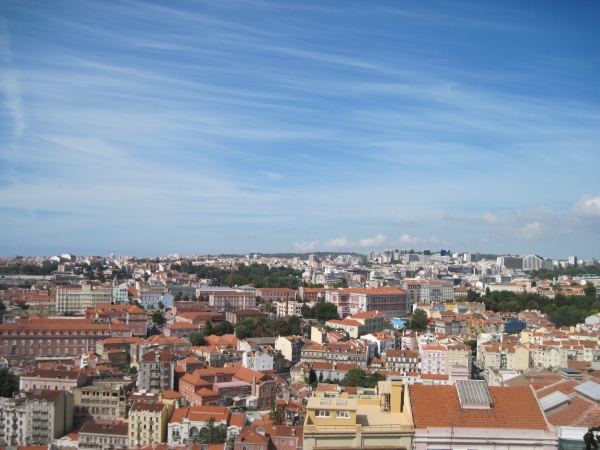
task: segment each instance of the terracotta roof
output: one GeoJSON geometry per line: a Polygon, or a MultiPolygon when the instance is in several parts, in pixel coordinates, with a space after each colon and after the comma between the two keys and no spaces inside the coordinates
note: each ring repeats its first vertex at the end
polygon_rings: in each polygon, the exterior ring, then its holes
{"type": "Polygon", "coordinates": [[[151,403],[136,401],[131,408],[130,412],[161,412],[164,408],[166,404],[160,403],[151,403]]]}
{"type": "Polygon", "coordinates": [[[56,402],[64,391],[52,390],[45,390],[41,391],[37,391],[29,395],[28,400],[45,400],[51,402],[56,402]]]}
{"type": "Polygon", "coordinates": [[[528,387],[488,387],[494,405],[489,409],[466,409],[461,407],[456,386],[435,386],[415,384],[409,386],[409,390],[415,428],[442,427],[487,428],[530,429],[547,429],[547,425],[542,412],[532,390],[528,387]]]}

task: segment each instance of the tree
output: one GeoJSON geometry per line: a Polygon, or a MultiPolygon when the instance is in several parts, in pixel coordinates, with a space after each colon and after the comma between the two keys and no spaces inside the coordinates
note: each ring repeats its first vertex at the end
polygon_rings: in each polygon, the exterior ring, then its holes
{"type": "Polygon", "coordinates": [[[190,301],[190,297],[188,295],[184,295],[182,299],[182,300],[186,302],[190,301]]]}
{"type": "Polygon", "coordinates": [[[19,377],[15,376],[12,372],[7,369],[0,369],[0,396],[3,397],[11,398],[15,392],[19,392],[19,377]]]}
{"type": "Polygon", "coordinates": [[[265,305],[265,310],[266,308],[267,312],[272,313],[274,311],[274,307],[272,302],[269,300],[265,305]]]}
{"type": "Polygon", "coordinates": [[[29,305],[25,302],[23,301],[19,301],[21,302],[17,302],[18,309],[25,310],[29,309],[29,305]]]}
{"type": "Polygon", "coordinates": [[[226,334],[233,334],[235,331],[233,324],[227,321],[223,321],[214,327],[214,334],[218,336],[222,336],[226,334]]]}
{"type": "Polygon", "coordinates": [[[272,402],[271,409],[269,416],[270,423],[273,425],[284,425],[286,417],[285,409],[283,405],[277,405],[276,402],[272,402]]]}
{"type": "Polygon", "coordinates": [[[212,322],[209,320],[205,322],[205,326],[203,330],[203,335],[205,336],[209,336],[214,334],[214,328],[212,322]]]}
{"type": "Polygon", "coordinates": [[[289,331],[290,335],[300,335],[302,332],[300,324],[300,321],[298,317],[294,315],[293,315],[289,317],[288,322],[289,331]]]}
{"type": "Polygon", "coordinates": [[[183,293],[179,292],[175,295],[174,300],[175,301],[182,301],[182,294],[183,293]]]}
{"type": "Polygon", "coordinates": [[[165,307],[165,305],[160,301],[159,301],[157,306],[158,306],[159,309],[164,309],[165,307]]]}
{"type": "Polygon", "coordinates": [[[583,437],[585,445],[586,450],[597,450],[600,443],[600,427],[590,427],[587,432],[583,437]]]}
{"type": "Polygon", "coordinates": [[[477,349],[477,340],[473,339],[469,339],[471,340],[464,340],[464,344],[469,346],[470,348],[471,346],[472,354],[475,355],[476,355],[477,349]]]}
{"type": "Polygon", "coordinates": [[[427,313],[422,309],[417,309],[413,314],[409,324],[409,328],[414,331],[424,331],[427,325],[427,313]]]}
{"type": "Polygon", "coordinates": [[[305,383],[308,384],[312,384],[316,382],[317,380],[317,376],[315,371],[312,366],[310,366],[308,374],[305,377],[305,383]]]}
{"type": "Polygon", "coordinates": [[[152,323],[159,325],[163,324],[165,321],[163,314],[159,311],[155,311],[152,315],[152,323]]]}
{"type": "Polygon", "coordinates": [[[194,441],[200,444],[215,444],[224,443],[227,438],[227,426],[221,422],[218,426],[215,426],[215,420],[213,416],[206,422],[206,426],[202,428],[197,436],[194,441]]]}
{"type": "Polygon", "coordinates": [[[591,282],[587,282],[587,284],[585,288],[584,289],[584,294],[589,297],[596,298],[596,286],[591,282]]]}
{"type": "Polygon", "coordinates": [[[193,346],[202,346],[206,345],[206,341],[204,335],[200,332],[193,332],[189,334],[188,339],[189,343],[193,346]]]}
{"type": "Polygon", "coordinates": [[[131,366],[128,371],[128,376],[132,378],[136,378],[138,374],[137,368],[135,366],[131,366]]]}

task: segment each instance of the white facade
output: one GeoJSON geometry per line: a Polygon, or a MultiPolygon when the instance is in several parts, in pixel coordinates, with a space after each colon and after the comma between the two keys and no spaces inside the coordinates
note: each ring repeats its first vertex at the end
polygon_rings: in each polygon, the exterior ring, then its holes
{"type": "Polygon", "coordinates": [[[273,357],[266,352],[256,351],[252,352],[244,351],[242,358],[243,367],[257,371],[268,371],[273,370],[273,357]]]}
{"type": "Polygon", "coordinates": [[[96,306],[98,304],[110,304],[112,299],[112,289],[101,289],[99,288],[93,289],[91,285],[87,284],[78,287],[69,287],[65,288],[59,287],[56,292],[56,310],[58,314],[69,312],[75,312],[84,313],[87,308],[96,306]]]}
{"type": "Polygon", "coordinates": [[[27,412],[25,403],[17,401],[11,398],[0,398],[0,423],[2,423],[3,432],[0,435],[0,445],[7,446],[23,446],[28,445],[27,432],[27,412]]]}

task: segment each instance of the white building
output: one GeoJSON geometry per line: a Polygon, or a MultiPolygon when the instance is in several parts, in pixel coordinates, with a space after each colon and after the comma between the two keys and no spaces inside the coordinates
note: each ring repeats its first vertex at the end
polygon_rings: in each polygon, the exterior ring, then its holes
{"type": "Polygon", "coordinates": [[[7,446],[23,446],[28,445],[27,434],[27,412],[25,402],[9,398],[0,398],[0,423],[2,423],[2,431],[0,434],[0,445],[7,446]]]}
{"type": "Polygon", "coordinates": [[[112,299],[112,289],[100,288],[94,288],[89,284],[85,284],[77,287],[58,287],[56,293],[56,310],[59,315],[66,312],[73,312],[84,313],[88,307],[93,307],[98,304],[110,304],[112,299]]]}
{"type": "Polygon", "coordinates": [[[242,356],[242,362],[244,367],[250,369],[257,371],[269,371],[273,370],[273,357],[266,352],[260,351],[245,351],[242,356]]]}

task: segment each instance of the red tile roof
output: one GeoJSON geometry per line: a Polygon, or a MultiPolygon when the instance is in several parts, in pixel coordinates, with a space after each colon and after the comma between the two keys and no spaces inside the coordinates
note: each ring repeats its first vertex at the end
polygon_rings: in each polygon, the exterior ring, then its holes
{"type": "Polygon", "coordinates": [[[494,405],[489,409],[467,409],[461,407],[456,386],[435,386],[415,384],[409,386],[409,390],[415,428],[442,427],[487,428],[530,429],[547,429],[547,423],[532,390],[528,387],[488,387],[494,405]]]}

